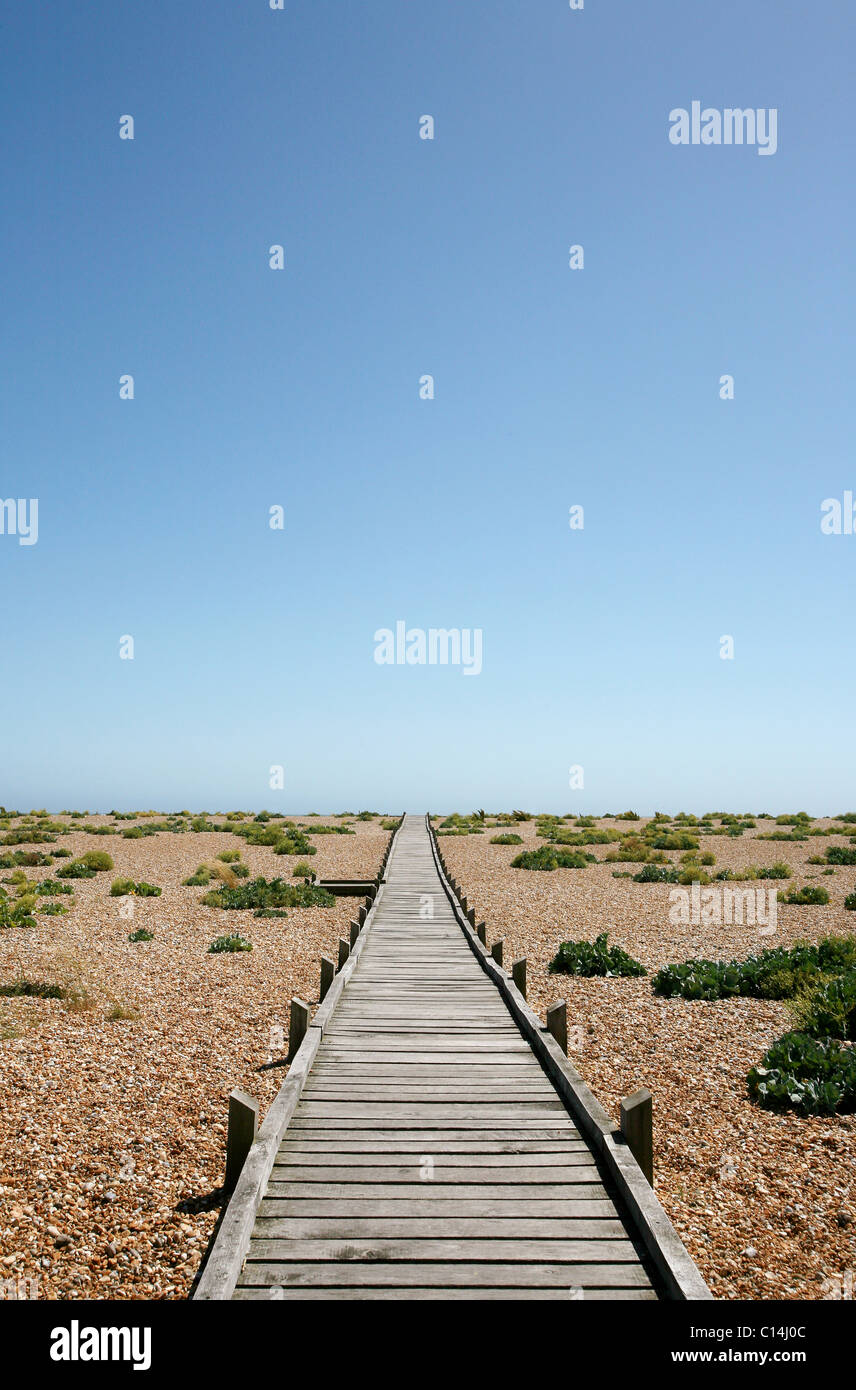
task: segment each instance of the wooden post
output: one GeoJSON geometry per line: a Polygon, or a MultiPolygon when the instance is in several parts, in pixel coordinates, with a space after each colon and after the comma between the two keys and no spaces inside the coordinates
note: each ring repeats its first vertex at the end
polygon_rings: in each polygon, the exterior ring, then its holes
{"type": "Polygon", "coordinates": [[[346,963],[350,953],[350,945],[348,941],[339,937],[338,948],[338,969],[341,970],[346,963]]]}
{"type": "Polygon", "coordinates": [[[620,1120],[621,1132],[648,1182],[653,1186],[653,1107],[651,1094],[646,1088],[642,1088],[621,1101],[620,1110],[620,1120]]]}
{"type": "Polygon", "coordinates": [[[287,1061],[292,1060],[301,1044],[308,1028],[310,1019],[310,1010],[308,1004],[298,998],[293,998],[290,1002],[289,1047],[287,1061]]]}
{"type": "Polygon", "coordinates": [[[258,1103],[241,1089],[235,1087],[229,1095],[228,1123],[226,1153],[226,1170],[224,1185],[225,1193],[230,1193],[234,1190],[244,1163],[257,1133],[259,1108],[258,1103]]]}
{"type": "Polygon", "coordinates": [[[561,1001],[547,1008],[546,1015],[546,1027],[565,1054],[567,1055],[567,1006],[565,1001],[561,1001]]]}
{"type": "Polygon", "coordinates": [[[363,904],[358,911],[358,931],[362,926],[366,920],[367,912],[367,908],[363,904]]]}
{"type": "Polygon", "coordinates": [[[526,985],[527,963],[526,958],[519,958],[513,962],[511,971],[514,984],[525,1000],[526,994],[526,985]]]}
{"type": "Polygon", "coordinates": [[[466,915],[471,927],[475,928],[476,922],[476,914],[474,908],[470,907],[467,912],[466,915]]]}
{"type": "Polygon", "coordinates": [[[486,944],[486,922],[480,922],[475,929],[478,938],[482,945],[486,944]]]}
{"type": "Polygon", "coordinates": [[[323,1001],[334,979],[336,971],[336,965],[332,960],[322,957],[320,962],[321,970],[319,997],[319,1003],[323,1001]]]}
{"type": "Polygon", "coordinates": [[[503,956],[503,939],[498,939],[491,947],[490,954],[495,962],[500,966],[502,966],[503,956]]]}
{"type": "Polygon", "coordinates": [[[356,921],[350,921],[350,947],[352,950],[358,938],[360,930],[360,923],[356,921]]]}

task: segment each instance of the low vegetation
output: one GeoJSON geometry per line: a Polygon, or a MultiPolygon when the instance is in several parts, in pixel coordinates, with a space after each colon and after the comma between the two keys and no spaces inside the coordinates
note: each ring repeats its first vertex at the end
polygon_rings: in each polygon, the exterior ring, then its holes
{"type": "Polygon", "coordinates": [[[208,953],[231,953],[251,951],[253,947],[249,941],[239,935],[221,935],[208,946],[208,953]]]}
{"type": "Polygon", "coordinates": [[[256,908],[302,908],[318,906],[328,907],[335,905],[335,896],[326,890],[306,883],[295,885],[278,878],[268,881],[262,876],[232,888],[226,886],[205,895],[201,901],[206,906],[231,910],[244,910],[256,908]]]}
{"type": "Polygon", "coordinates": [[[647,973],[645,967],[620,947],[608,945],[608,933],[600,933],[593,943],[585,941],[563,942],[549,965],[550,973],[564,973],[588,977],[599,976],[643,976],[647,973]]]}

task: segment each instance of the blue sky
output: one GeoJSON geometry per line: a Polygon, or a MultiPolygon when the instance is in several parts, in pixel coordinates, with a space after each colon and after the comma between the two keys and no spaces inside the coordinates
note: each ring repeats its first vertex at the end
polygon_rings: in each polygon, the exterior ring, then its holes
{"type": "Polygon", "coordinates": [[[856,535],[821,535],[820,501],[854,489],[852,8],[844,3],[626,3],[502,0],[305,2],[96,3],[16,6],[3,19],[3,300],[0,498],[39,498],[38,544],[1,535],[3,800],[6,805],[311,810],[433,808],[850,810],[854,795],[852,588],[856,535]],[[669,144],[669,112],[697,100],[710,107],[777,108],[778,150],[669,144]],[[482,629],[484,668],[376,665],[374,633],[400,620],[415,628],[482,629]],[[119,400],[119,377],[134,374],[135,400],[119,400]],[[585,269],[569,270],[569,245],[584,245],[585,269]],[[270,245],[285,246],[285,270],[269,269],[270,245]],[[570,505],[585,507],[585,530],[569,530],[570,505]],[[134,115],[134,141],[119,140],[119,118],[134,115]],[[569,790],[569,765],[584,767],[584,790],[569,790]],[[269,790],[270,766],[284,766],[284,791],[269,790]],[[435,140],[419,139],[421,115],[435,117],[435,140]],[[134,660],[119,660],[119,637],[134,636],[134,660]],[[434,375],[435,399],[418,398],[422,374],[434,375]],[[721,635],[734,636],[735,660],[720,660],[721,635]],[[734,375],[734,400],[718,397],[724,373],[734,375]],[[282,531],[267,524],[274,504],[285,508],[282,531]]]}

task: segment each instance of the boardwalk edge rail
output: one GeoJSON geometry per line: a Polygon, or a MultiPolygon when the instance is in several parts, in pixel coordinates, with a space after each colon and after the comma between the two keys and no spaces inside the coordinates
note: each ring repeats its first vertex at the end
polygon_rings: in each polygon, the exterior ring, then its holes
{"type": "MultiPolygon", "coordinates": [[[[378,889],[356,942],[346,963],[336,975],[324,1001],[320,1004],[290,1065],[287,1077],[271,1104],[257,1137],[250,1149],[191,1300],[230,1300],[234,1291],[248,1250],[255,1221],[279,1148],[298,1103],[324,1033],[359,959],[383,894],[386,878],[384,868],[378,889]]],[[[403,823],[403,818],[390,841],[385,863],[390,859],[403,823]]]]}
{"type": "Polygon", "coordinates": [[[592,1144],[625,1205],[634,1228],[665,1285],[667,1294],[674,1300],[711,1300],[713,1295],[615,1124],[518,990],[509,974],[493,960],[487,947],[483,946],[460,907],[445,870],[430,815],[425,817],[435,863],[443,888],[473,953],[496,986],[516,1022],[578,1126],[592,1144]]]}

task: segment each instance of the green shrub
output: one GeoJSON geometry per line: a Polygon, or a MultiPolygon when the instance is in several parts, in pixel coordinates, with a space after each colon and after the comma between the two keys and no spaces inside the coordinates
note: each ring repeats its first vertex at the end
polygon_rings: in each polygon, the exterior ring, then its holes
{"type": "Polygon", "coordinates": [[[846,1047],[833,1038],[817,1039],[800,1032],[791,1032],[776,1041],[765,1054],[760,1064],[750,1070],[747,1080],[750,1095],[764,1108],[777,1110],[792,1109],[801,1114],[828,1115],[853,1111],[856,1107],[856,1049],[846,1047]]]}
{"type": "Polygon", "coordinates": [[[856,910],[856,892],[846,895],[844,902],[844,909],[853,911],[856,910]]]}
{"type": "Polygon", "coordinates": [[[309,864],[300,861],[292,870],[293,877],[307,879],[311,880],[314,876],[314,872],[309,864]]]}
{"type": "Polygon", "coordinates": [[[156,897],[161,895],[162,889],[158,886],[152,885],[144,881],[136,882],[135,889],[135,894],[140,897],[156,897]]]}
{"type": "Polygon", "coordinates": [[[826,859],[828,863],[838,865],[856,865],[856,848],[851,849],[841,846],[833,846],[827,849],[826,859]]]}
{"type": "Polygon", "coordinates": [[[64,915],[68,912],[68,908],[62,904],[58,902],[51,901],[46,903],[37,910],[44,916],[64,915]]]}
{"type": "Polygon", "coordinates": [[[633,876],[633,881],[641,883],[676,883],[678,879],[678,871],[671,866],[651,863],[646,863],[640,872],[633,876]]]}
{"type": "Polygon", "coordinates": [[[805,990],[795,997],[790,1006],[797,1019],[799,1030],[816,1037],[833,1037],[844,1040],[856,1040],[856,967],[839,976],[823,980],[814,987],[805,990]]]}
{"type": "Polygon", "coordinates": [[[241,857],[241,851],[236,849],[231,850],[224,850],[217,855],[217,859],[225,863],[231,864],[240,861],[241,857]]]}
{"type": "Polygon", "coordinates": [[[55,872],[58,879],[82,879],[95,877],[95,870],[90,868],[81,860],[77,859],[73,859],[69,863],[64,865],[55,872]]]}
{"type": "Polygon", "coordinates": [[[120,878],[114,880],[111,886],[110,892],[110,896],[124,896],[135,893],[135,883],[131,878],[120,878]]]}
{"type": "Polygon", "coordinates": [[[35,891],[38,896],[49,896],[70,895],[74,892],[73,887],[70,883],[64,883],[55,882],[48,878],[39,883],[36,887],[35,891]]]}
{"type": "Polygon", "coordinates": [[[201,900],[204,905],[229,910],[244,910],[252,908],[304,908],[314,906],[334,906],[336,897],[326,890],[305,883],[300,885],[290,884],[279,878],[268,881],[261,877],[232,888],[226,886],[205,895],[201,900]]]}
{"type": "Polygon", "coordinates": [[[830,900],[828,891],[821,887],[806,886],[801,889],[791,891],[783,900],[786,904],[795,905],[827,905],[830,900]]]}
{"type": "Polygon", "coordinates": [[[200,865],[192,875],[183,881],[183,886],[204,886],[210,883],[211,877],[211,870],[205,865],[200,865]]]}
{"type": "Polygon", "coordinates": [[[636,835],[631,835],[624,838],[617,849],[606,856],[606,862],[628,862],[643,863],[651,859],[651,845],[645,843],[641,837],[636,835]]]}
{"type": "Polygon", "coordinates": [[[584,868],[588,862],[596,862],[595,856],[578,852],[568,851],[545,845],[536,850],[520,853],[511,862],[511,867],[529,870],[552,871],[558,868],[584,868]]]}
{"type": "Polygon", "coordinates": [[[2,843],[7,846],[11,846],[29,843],[44,843],[56,841],[56,835],[37,827],[19,827],[18,829],[8,832],[4,837],[2,843]]]}
{"type": "Polygon", "coordinates": [[[687,831],[673,832],[659,833],[651,837],[651,843],[654,848],[660,850],[687,850],[699,848],[699,840],[687,831]]]}
{"type": "Polygon", "coordinates": [[[288,835],[277,842],[274,847],[274,852],[279,855],[301,856],[306,855],[311,856],[317,853],[316,847],[312,845],[305,835],[298,831],[289,831],[288,835]]]}
{"type": "Polygon", "coordinates": [[[253,949],[252,944],[244,938],[238,935],[221,935],[208,946],[208,953],[229,953],[249,951],[253,949]]]}
{"type": "Polygon", "coordinates": [[[550,973],[565,973],[582,976],[642,976],[647,973],[644,967],[618,946],[609,947],[607,933],[600,933],[593,943],[585,941],[563,942],[549,965],[550,973]]]}
{"type": "Polygon", "coordinates": [[[789,866],[785,863],[781,861],[776,861],[773,865],[758,870],[758,877],[766,879],[785,880],[792,877],[792,872],[789,866]]]}
{"type": "Polygon", "coordinates": [[[27,979],[21,978],[9,984],[0,985],[0,995],[7,997],[16,997],[23,996],[30,997],[59,999],[64,997],[65,992],[61,986],[27,979]]]}
{"type": "Polygon", "coordinates": [[[615,829],[583,829],[579,831],[565,828],[557,828],[547,836],[554,843],[569,845],[602,844],[613,843],[621,840],[621,834],[615,829]]]}
{"type": "Polygon", "coordinates": [[[128,935],[128,942],[135,943],[154,940],[154,934],[143,927],[140,927],[128,935]]]}
{"type": "Polygon", "coordinates": [[[504,833],[491,838],[490,844],[509,845],[518,845],[523,843],[523,838],[514,833],[504,833]]]}
{"type": "Polygon", "coordinates": [[[17,867],[42,867],[51,866],[51,857],[37,851],[18,851],[0,855],[0,868],[5,869],[17,867]]]}
{"type": "Polygon", "coordinates": [[[792,948],[773,948],[741,960],[715,961],[702,958],[665,966],[653,977],[652,986],[655,993],[668,997],[679,996],[690,999],[707,1000],[740,996],[757,998],[784,999],[792,998],[805,989],[821,982],[823,977],[842,973],[856,967],[856,937],[826,937],[816,945],[799,944],[792,948]]]}
{"type": "Polygon", "coordinates": [[[103,851],[89,851],[78,857],[78,861],[84,864],[87,868],[97,872],[107,871],[114,867],[114,862],[110,855],[103,851]]]}

